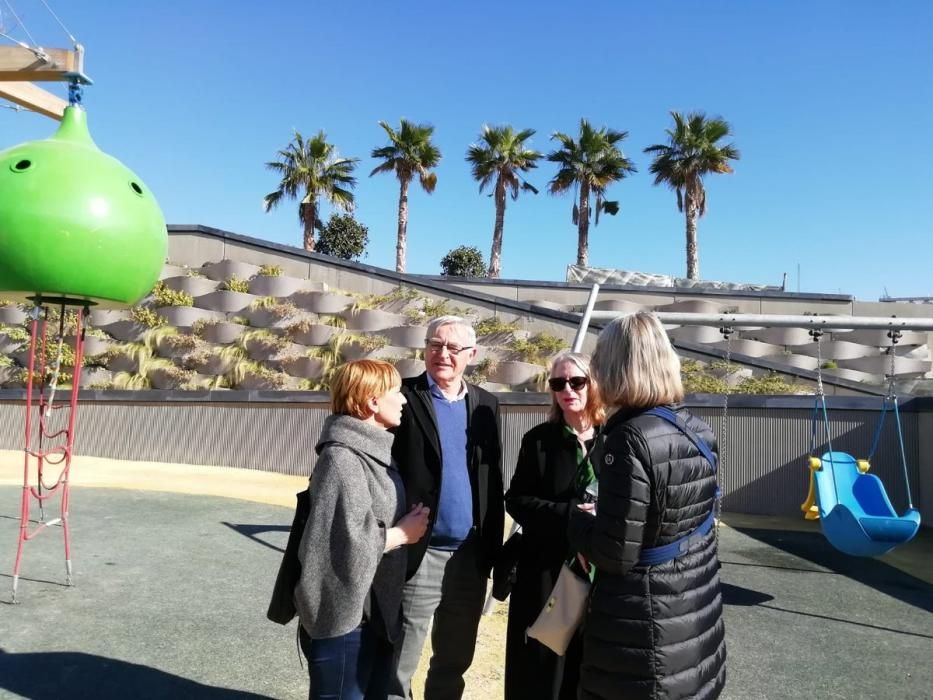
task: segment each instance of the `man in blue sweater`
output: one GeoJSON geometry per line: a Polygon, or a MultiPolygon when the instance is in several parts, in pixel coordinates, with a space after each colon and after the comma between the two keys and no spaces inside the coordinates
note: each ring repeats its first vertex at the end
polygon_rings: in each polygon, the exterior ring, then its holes
{"type": "Polygon", "coordinates": [[[476,333],[466,321],[453,315],[436,318],[428,327],[425,354],[426,373],[402,383],[407,402],[391,453],[402,475],[409,505],[421,502],[430,508],[431,518],[427,535],[418,543],[408,547],[408,581],[403,592],[403,632],[396,646],[397,668],[395,682],[389,687],[391,700],[406,700],[411,697],[411,680],[421,656],[428,629],[432,628],[432,654],[425,686],[425,700],[460,700],[464,689],[463,675],[471,664],[490,571],[503,540],[504,509],[498,401],[490,393],[467,383],[462,376],[476,354],[476,333]]]}

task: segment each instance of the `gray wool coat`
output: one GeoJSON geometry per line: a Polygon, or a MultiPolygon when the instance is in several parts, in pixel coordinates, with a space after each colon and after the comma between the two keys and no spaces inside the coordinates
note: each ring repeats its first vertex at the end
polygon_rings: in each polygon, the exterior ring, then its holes
{"type": "Polygon", "coordinates": [[[301,576],[293,595],[301,624],[312,639],[329,638],[349,633],[365,620],[379,627],[378,631],[390,641],[394,640],[400,624],[401,593],[405,578],[406,556],[403,548],[385,553],[386,531],[407,511],[401,478],[391,461],[392,434],[350,416],[332,415],[326,419],[316,451],[320,454],[310,482],[310,512],[300,545],[301,576]]]}

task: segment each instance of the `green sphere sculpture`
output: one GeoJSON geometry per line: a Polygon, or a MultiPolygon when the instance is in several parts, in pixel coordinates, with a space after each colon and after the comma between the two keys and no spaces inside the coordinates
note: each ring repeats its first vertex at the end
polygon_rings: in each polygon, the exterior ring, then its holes
{"type": "Polygon", "coordinates": [[[132,171],[97,147],[89,134],[85,112],[78,106],[68,106],[56,134],[45,140],[28,142],[0,152],[0,296],[17,300],[39,297],[77,302],[86,301],[109,307],[134,304],[148,294],[159,277],[167,251],[167,233],[164,217],[152,193],[132,171]]]}

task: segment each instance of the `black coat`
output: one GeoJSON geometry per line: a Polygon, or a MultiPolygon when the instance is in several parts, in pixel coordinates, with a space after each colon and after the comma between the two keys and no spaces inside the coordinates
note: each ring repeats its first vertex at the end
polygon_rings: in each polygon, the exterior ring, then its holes
{"type": "Polygon", "coordinates": [[[515,473],[506,496],[506,510],[522,528],[522,543],[518,561],[517,577],[510,595],[505,668],[505,700],[576,700],[582,641],[580,634],[573,639],[564,657],[560,657],[535,639],[526,638],[525,631],[536,619],[550,595],[564,561],[573,554],[566,536],[570,513],[580,501],[575,490],[578,442],[575,436],[568,434],[563,423],[545,422],[531,429],[523,438],[515,473]]]}
{"type": "MultiPolygon", "coordinates": [[[[414,576],[427,549],[436,517],[442,474],[441,448],[434,409],[426,373],[417,377],[404,380],[402,390],[408,402],[403,410],[401,424],[396,428],[392,455],[397,464],[404,483],[409,506],[420,502],[431,508],[428,532],[419,542],[408,546],[408,577],[414,576]]],[[[484,575],[488,574],[502,545],[504,521],[503,481],[501,467],[500,419],[498,400],[490,393],[468,383],[467,403],[467,461],[473,494],[474,524],[479,542],[479,565],[484,575]]]]}
{"type": "MultiPolygon", "coordinates": [[[[712,469],[693,444],[676,427],[655,416],[618,413],[607,423],[599,473],[599,499],[596,518],[579,511],[571,518],[570,541],[598,567],[585,621],[580,700],[717,698],[725,685],[725,647],[717,553],[714,530],[676,560],[650,567],[636,565],[643,547],[664,545],[692,532],[708,515],[715,501],[716,479],[712,469]]],[[[715,450],[715,438],[709,426],[682,409],[675,409],[691,428],[715,450]]]]}

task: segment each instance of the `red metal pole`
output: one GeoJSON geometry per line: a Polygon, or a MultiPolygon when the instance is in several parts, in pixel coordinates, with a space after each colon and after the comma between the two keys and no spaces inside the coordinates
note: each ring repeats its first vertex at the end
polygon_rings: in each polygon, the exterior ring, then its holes
{"type": "MultiPolygon", "coordinates": [[[[13,602],[15,603],[23,552],[25,543],[47,527],[60,522],[63,528],[66,571],[66,585],[72,585],[72,563],[69,519],[70,503],[70,469],[73,453],[81,372],[83,361],[85,334],[84,321],[89,309],[82,306],[77,309],[75,324],[75,356],[66,427],[53,433],[48,430],[48,423],[54,411],[64,409],[64,404],[54,405],[54,387],[57,383],[57,375],[53,385],[53,391],[47,398],[44,391],[48,343],[47,330],[48,326],[47,317],[39,324],[40,308],[38,304],[33,313],[27,381],[24,462],[24,483],[20,516],[21,520],[13,580],[13,602]],[[30,499],[35,498],[42,509],[44,501],[60,490],[60,517],[50,521],[44,519],[30,532],[30,499]],[[33,449],[33,394],[37,374],[39,379],[38,416],[38,446],[33,449]],[[55,483],[50,486],[44,479],[44,466],[61,464],[61,470],[55,483]],[[37,459],[39,481],[35,487],[30,486],[30,457],[37,459]],[[51,442],[64,437],[64,444],[44,444],[45,439],[51,442]],[[36,360],[36,350],[41,348],[40,357],[36,360]]],[[[64,343],[66,306],[62,304],[58,343],[64,343]]],[[[60,362],[56,362],[56,374],[60,374],[60,362]]]]}
{"type": "Polygon", "coordinates": [[[35,363],[35,351],[37,343],[37,333],[39,329],[38,319],[40,311],[38,304],[32,311],[32,318],[30,340],[30,349],[27,373],[24,453],[24,477],[20,517],[21,521],[20,526],[18,544],[13,573],[12,594],[12,602],[16,603],[16,596],[24,544],[28,538],[27,534],[29,519],[30,494],[29,485],[29,467],[31,451],[32,419],[32,404],[33,382],[35,363]]]}

